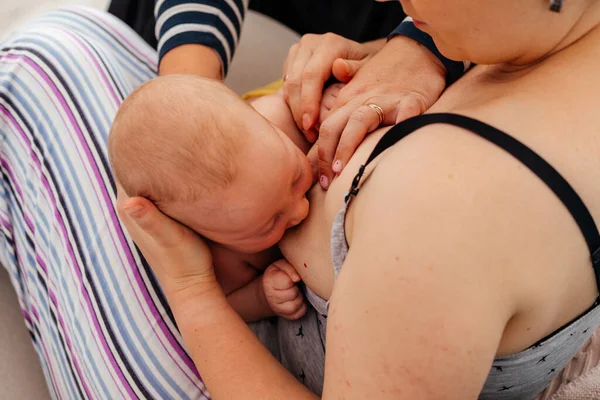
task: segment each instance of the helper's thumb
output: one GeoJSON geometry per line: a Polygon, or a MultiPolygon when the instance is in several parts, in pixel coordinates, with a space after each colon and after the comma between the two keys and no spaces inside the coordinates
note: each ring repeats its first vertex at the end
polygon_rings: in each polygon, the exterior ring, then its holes
{"type": "Polygon", "coordinates": [[[339,58],[334,61],[332,68],[332,72],[335,78],[339,81],[345,83],[349,82],[363,65],[366,63],[367,59],[359,60],[351,60],[339,58]]]}

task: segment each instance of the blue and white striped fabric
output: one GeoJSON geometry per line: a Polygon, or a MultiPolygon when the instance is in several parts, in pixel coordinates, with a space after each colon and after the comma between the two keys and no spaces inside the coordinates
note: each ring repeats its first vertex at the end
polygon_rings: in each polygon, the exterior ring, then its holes
{"type": "Polygon", "coordinates": [[[58,399],[122,399],[145,398],[171,399],[208,398],[207,391],[183,345],[172,316],[150,270],[117,218],[114,208],[115,189],[107,158],[106,141],[111,122],[123,98],[143,82],[155,76],[157,55],[132,31],[121,22],[105,13],[85,8],[70,8],[51,13],[23,28],[0,45],[0,262],[7,268],[18,295],[23,315],[42,364],[52,396],[58,399]]]}
{"type": "Polygon", "coordinates": [[[155,0],[156,33],[158,41],[158,52],[160,58],[174,48],[183,44],[202,44],[215,50],[221,59],[224,74],[227,73],[240,37],[242,24],[248,8],[249,0],[155,0]]]}

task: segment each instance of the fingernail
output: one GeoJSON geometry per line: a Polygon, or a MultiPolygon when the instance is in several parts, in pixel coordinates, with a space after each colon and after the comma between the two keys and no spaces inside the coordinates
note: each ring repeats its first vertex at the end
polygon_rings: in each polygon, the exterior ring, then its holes
{"type": "Polygon", "coordinates": [[[139,205],[135,205],[127,207],[123,210],[130,216],[135,218],[139,216],[142,212],[144,208],[143,206],[139,205]]]}
{"type": "Polygon", "coordinates": [[[309,130],[311,126],[311,119],[309,114],[307,113],[303,115],[302,121],[304,130],[309,130]]]}
{"type": "Polygon", "coordinates": [[[320,180],[320,185],[325,189],[327,189],[329,184],[329,180],[325,175],[321,175],[320,180]]]}
{"type": "Polygon", "coordinates": [[[342,168],[342,164],[341,160],[337,160],[333,163],[332,168],[332,169],[336,174],[341,172],[342,168]]]}
{"type": "Polygon", "coordinates": [[[346,74],[349,75],[350,75],[352,71],[351,70],[350,66],[348,62],[344,60],[344,65],[346,74]]]}

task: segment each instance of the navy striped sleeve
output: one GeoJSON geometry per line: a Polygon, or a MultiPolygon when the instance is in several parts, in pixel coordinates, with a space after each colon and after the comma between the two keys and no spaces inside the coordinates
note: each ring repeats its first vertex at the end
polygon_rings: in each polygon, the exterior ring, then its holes
{"type": "Polygon", "coordinates": [[[442,62],[446,69],[446,82],[448,86],[450,85],[460,78],[468,69],[472,65],[468,62],[458,61],[451,60],[443,56],[438,50],[433,40],[429,35],[415,27],[411,17],[407,17],[388,37],[388,41],[395,36],[401,35],[409,37],[425,46],[442,62]]]}
{"type": "Polygon", "coordinates": [[[248,7],[249,0],[155,0],[156,35],[158,42],[159,60],[169,51],[178,46],[186,44],[199,44],[207,46],[215,50],[221,60],[224,76],[227,72],[240,37],[242,23],[248,7]]]}

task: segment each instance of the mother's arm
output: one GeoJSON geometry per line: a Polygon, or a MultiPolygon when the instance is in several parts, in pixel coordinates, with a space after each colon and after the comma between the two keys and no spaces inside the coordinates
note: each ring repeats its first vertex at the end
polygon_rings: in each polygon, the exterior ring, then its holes
{"type": "Polygon", "coordinates": [[[159,63],[159,75],[176,73],[195,74],[216,79],[223,78],[226,74],[239,40],[243,19],[248,7],[248,0],[232,1],[220,1],[216,7],[214,1],[206,0],[177,0],[173,1],[155,0],[156,34],[158,41],[159,63]]]}
{"type": "Polygon", "coordinates": [[[481,237],[480,226],[470,223],[461,187],[447,178],[453,172],[451,163],[444,165],[443,154],[417,151],[415,157],[434,159],[448,169],[436,177],[423,167],[426,163],[421,162],[413,169],[408,162],[386,161],[388,165],[379,164],[352,204],[356,208],[352,222],[350,250],[334,288],[329,309],[324,398],[431,399],[477,399],[488,374],[505,326],[511,315],[506,293],[499,292],[491,264],[492,255],[481,251],[477,237],[481,237]]]}
{"type": "MultiPolygon", "coordinates": [[[[464,156],[464,132],[454,136],[445,128],[440,136],[419,136],[433,140],[410,141],[413,145],[390,149],[363,187],[352,205],[348,231],[351,249],[334,289],[328,326],[324,398],[431,399],[475,399],[483,386],[507,322],[514,313],[513,294],[499,283],[506,272],[507,256],[505,244],[510,242],[510,234],[491,232],[485,216],[503,207],[489,207],[496,199],[487,192],[490,180],[483,180],[481,187],[473,187],[479,176],[491,172],[483,168],[473,168],[471,158],[464,156]],[[482,194],[487,201],[470,201],[482,194]]],[[[120,201],[119,209],[123,221],[155,272],[171,306],[187,347],[210,392],[217,398],[273,398],[302,399],[315,397],[274,359],[231,308],[214,278],[210,253],[197,235],[163,215],[147,200],[136,198],[120,201]],[[134,219],[124,211],[128,208],[134,211],[134,219]]]]}
{"type": "Polygon", "coordinates": [[[230,305],[215,278],[210,250],[204,241],[194,232],[164,215],[148,200],[141,198],[128,198],[119,187],[117,205],[121,220],[153,269],[171,308],[187,349],[211,394],[215,399],[312,399],[317,398],[280,364],[262,344],[230,305]]]}

